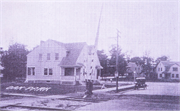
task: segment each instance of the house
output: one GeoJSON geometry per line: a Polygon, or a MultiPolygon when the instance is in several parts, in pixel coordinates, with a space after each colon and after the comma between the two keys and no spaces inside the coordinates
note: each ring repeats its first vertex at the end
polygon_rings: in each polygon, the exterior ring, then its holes
{"type": "Polygon", "coordinates": [[[3,50],[1,46],[0,48],[0,78],[4,77],[3,76],[3,74],[1,72],[4,68],[3,66],[2,68],[2,64],[1,61],[3,50]]]}
{"type": "Polygon", "coordinates": [[[127,67],[126,73],[127,72],[129,76],[134,76],[132,77],[136,76],[135,77],[143,76],[141,75],[142,69],[143,69],[141,65],[134,62],[128,62],[127,67]]]}
{"type": "Polygon", "coordinates": [[[156,70],[155,70],[158,75],[158,79],[179,79],[180,73],[180,62],[175,62],[165,61],[161,61],[161,63],[160,61],[156,67],[156,70]]]}
{"type": "Polygon", "coordinates": [[[4,76],[3,75],[1,72],[1,71],[5,68],[1,66],[1,61],[0,63],[0,78],[4,76]]]}
{"type": "Polygon", "coordinates": [[[70,83],[76,84],[78,82],[85,81],[85,79],[97,80],[100,75],[102,67],[101,67],[97,54],[96,48],[93,46],[88,45],[84,42],[76,43],[63,43],[56,41],[52,40],[48,40],[46,41],[41,41],[40,45],[37,47],[27,55],[27,63],[26,82],[30,82],[30,81],[39,83],[40,82],[50,82],[63,84],[70,83]]]}

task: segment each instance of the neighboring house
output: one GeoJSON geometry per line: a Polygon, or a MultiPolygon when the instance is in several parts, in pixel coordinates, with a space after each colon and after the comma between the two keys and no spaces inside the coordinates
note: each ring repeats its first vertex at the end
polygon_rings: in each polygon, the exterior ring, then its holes
{"type": "Polygon", "coordinates": [[[174,62],[166,61],[163,61],[159,62],[159,63],[156,68],[156,72],[158,75],[158,79],[179,79],[180,77],[179,78],[180,74],[180,62],[174,62]]]}
{"type": "Polygon", "coordinates": [[[3,77],[3,73],[2,75],[1,71],[5,68],[1,66],[2,65],[1,60],[3,51],[2,47],[0,47],[0,77],[3,77]]]}
{"type": "Polygon", "coordinates": [[[127,68],[126,72],[127,72],[129,76],[132,76],[135,77],[133,76],[137,77],[141,76],[142,68],[142,66],[134,62],[130,62],[127,64],[127,68]]]}
{"type": "Polygon", "coordinates": [[[57,41],[51,40],[44,41],[46,42],[41,41],[41,44],[37,47],[32,50],[27,56],[27,71],[26,82],[30,81],[37,82],[45,82],[66,83],[70,82],[74,84],[75,84],[79,81],[85,81],[85,79],[97,80],[100,75],[102,67],[101,67],[97,54],[97,52],[94,46],[90,46],[85,43],[86,42],[76,43],[62,43],[57,41]]]}
{"type": "Polygon", "coordinates": [[[0,63],[0,77],[3,77],[3,73],[2,75],[1,71],[5,68],[1,66],[1,61],[0,63]]]}

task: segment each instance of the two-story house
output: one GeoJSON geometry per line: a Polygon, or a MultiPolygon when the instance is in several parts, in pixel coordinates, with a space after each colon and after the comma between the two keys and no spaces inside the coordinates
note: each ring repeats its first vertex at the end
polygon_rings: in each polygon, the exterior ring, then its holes
{"type": "Polygon", "coordinates": [[[180,73],[180,62],[174,62],[166,61],[163,61],[159,62],[159,63],[156,68],[156,72],[158,75],[158,79],[179,79],[180,73]]]}
{"type": "Polygon", "coordinates": [[[127,65],[127,70],[125,71],[129,74],[128,75],[135,77],[133,76],[137,77],[141,76],[142,68],[143,70],[142,66],[134,62],[129,62],[127,65]]]}
{"type": "Polygon", "coordinates": [[[33,49],[27,56],[27,71],[26,82],[32,81],[37,83],[42,82],[48,82],[61,83],[59,84],[66,83],[71,83],[75,84],[79,81],[85,81],[85,79],[97,80],[100,75],[102,67],[101,67],[97,54],[97,52],[94,46],[90,46],[85,43],[86,42],[76,43],[63,43],[56,41],[52,40],[48,40],[44,42],[42,41],[39,46],[33,49]]]}

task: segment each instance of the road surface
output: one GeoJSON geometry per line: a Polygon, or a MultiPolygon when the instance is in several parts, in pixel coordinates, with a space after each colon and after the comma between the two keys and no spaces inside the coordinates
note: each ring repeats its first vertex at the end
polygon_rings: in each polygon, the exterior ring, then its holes
{"type": "Polygon", "coordinates": [[[113,100],[110,100],[105,102],[97,103],[93,103],[84,107],[77,109],[76,110],[84,111],[85,110],[114,110],[112,111],[117,110],[180,110],[180,83],[157,83],[148,82],[148,87],[146,90],[142,89],[137,90],[133,90],[125,92],[124,94],[113,100]]]}

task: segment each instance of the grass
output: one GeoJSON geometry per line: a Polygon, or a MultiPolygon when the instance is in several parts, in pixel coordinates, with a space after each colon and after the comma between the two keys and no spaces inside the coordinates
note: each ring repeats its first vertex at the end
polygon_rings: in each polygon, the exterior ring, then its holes
{"type": "Polygon", "coordinates": [[[38,83],[24,83],[12,82],[10,83],[5,83],[1,84],[1,94],[2,92],[11,93],[22,93],[27,94],[42,95],[57,95],[62,94],[73,93],[78,91],[79,92],[84,92],[85,90],[85,86],[82,86],[78,85],[80,86],[70,85],[64,85],[54,84],[38,83]],[[23,90],[17,90],[11,89],[7,90],[6,88],[10,86],[17,86],[32,87],[48,87],[52,88],[47,91],[32,91],[21,89],[23,90]]]}
{"type": "MultiPolygon", "coordinates": [[[[58,95],[72,93],[81,92],[85,92],[86,88],[86,86],[78,85],[62,85],[58,84],[42,83],[31,83],[15,82],[3,82],[5,83],[1,83],[1,93],[18,93],[25,94],[42,95],[58,95]],[[52,88],[47,91],[38,91],[21,89],[22,90],[9,89],[5,89],[10,86],[14,86],[14,87],[16,86],[29,88],[27,87],[48,87],[52,88]]],[[[93,90],[101,89],[102,85],[100,84],[94,84],[93,86],[93,90]]],[[[106,89],[107,88],[116,87],[116,85],[114,84],[105,84],[106,89]]],[[[123,85],[122,83],[121,85],[123,85]]]]}

